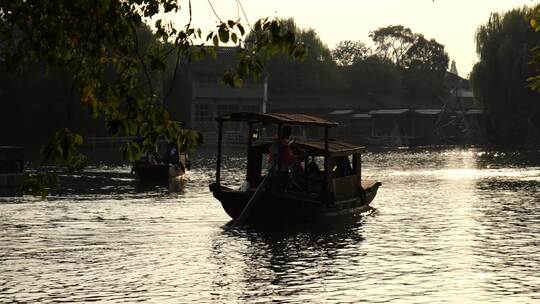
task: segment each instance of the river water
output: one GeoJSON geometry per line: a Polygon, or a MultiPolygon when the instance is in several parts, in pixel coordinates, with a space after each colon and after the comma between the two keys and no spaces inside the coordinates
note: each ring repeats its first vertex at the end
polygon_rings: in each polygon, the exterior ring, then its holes
{"type": "MultiPolygon", "coordinates": [[[[0,303],[102,302],[208,303],[540,303],[540,153],[501,152],[472,149],[445,149],[441,150],[392,150],[364,154],[363,175],[384,183],[372,204],[375,210],[359,216],[320,223],[272,224],[260,227],[227,228],[228,217],[206,187],[215,175],[211,157],[196,157],[185,193],[169,193],[167,187],[141,187],[129,173],[129,167],[92,166],[83,175],[62,178],[63,188],[45,200],[31,197],[0,199],[0,303]]],[[[243,158],[232,153],[226,159],[225,177],[239,183],[242,179],[243,158]]]]}

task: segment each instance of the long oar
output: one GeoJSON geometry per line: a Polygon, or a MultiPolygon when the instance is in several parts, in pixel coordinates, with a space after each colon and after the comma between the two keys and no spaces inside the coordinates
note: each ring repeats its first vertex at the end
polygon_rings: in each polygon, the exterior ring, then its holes
{"type": "Polygon", "coordinates": [[[271,171],[270,170],[260,184],[257,189],[248,202],[242,211],[240,215],[236,218],[232,224],[232,227],[236,227],[241,225],[248,219],[255,204],[257,202],[260,195],[263,191],[262,191],[265,187],[268,181],[270,181],[271,177],[271,171]]]}

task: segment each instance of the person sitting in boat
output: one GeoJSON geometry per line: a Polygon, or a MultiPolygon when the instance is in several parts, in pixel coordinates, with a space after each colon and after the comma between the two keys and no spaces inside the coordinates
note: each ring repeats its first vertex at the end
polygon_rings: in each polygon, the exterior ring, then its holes
{"type": "Polygon", "coordinates": [[[295,144],[291,144],[290,147],[294,157],[294,159],[290,167],[290,171],[291,175],[289,188],[292,190],[299,191],[305,189],[306,183],[306,179],[303,161],[306,157],[305,155],[306,153],[295,144]]]}
{"type": "Polygon", "coordinates": [[[161,155],[156,151],[152,151],[154,152],[148,152],[144,154],[149,164],[154,164],[152,165],[159,164],[163,164],[163,159],[161,155]]]}
{"type": "Polygon", "coordinates": [[[158,162],[158,157],[157,152],[144,152],[141,157],[140,160],[141,162],[151,164],[157,164],[158,162]]]}
{"type": "Polygon", "coordinates": [[[179,161],[179,155],[178,150],[175,144],[170,144],[169,146],[167,158],[167,163],[173,165],[178,165],[179,161]]]}
{"type": "Polygon", "coordinates": [[[307,170],[308,176],[311,175],[319,175],[320,173],[320,169],[313,156],[312,156],[307,166],[307,170]]]}
{"type": "Polygon", "coordinates": [[[176,144],[169,144],[167,149],[168,151],[165,159],[165,163],[169,165],[169,177],[176,177],[184,175],[186,171],[186,167],[183,161],[180,160],[179,152],[177,147],[176,144]]]}
{"type": "Polygon", "coordinates": [[[333,176],[336,177],[343,177],[351,175],[353,171],[348,157],[344,156],[340,157],[338,157],[334,159],[335,166],[333,172],[333,176]]]}
{"type": "Polygon", "coordinates": [[[314,157],[312,155],[311,159],[306,166],[307,183],[307,187],[306,187],[308,192],[318,192],[320,191],[324,176],[316,161],[314,157]]]}

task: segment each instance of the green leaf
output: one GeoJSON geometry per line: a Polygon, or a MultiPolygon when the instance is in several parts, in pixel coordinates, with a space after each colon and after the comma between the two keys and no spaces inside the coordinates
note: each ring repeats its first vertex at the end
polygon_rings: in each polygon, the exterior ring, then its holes
{"type": "Polygon", "coordinates": [[[230,71],[226,71],[223,76],[222,79],[223,83],[229,86],[234,87],[234,81],[233,76],[230,71]]]}
{"type": "Polygon", "coordinates": [[[239,23],[236,24],[236,25],[238,29],[240,32],[241,36],[244,36],[245,32],[244,27],[239,23]]]}
{"type": "Polygon", "coordinates": [[[531,18],[533,19],[530,19],[530,25],[535,31],[539,31],[540,27],[540,26],[535,18],[531,18]]]}
{"type": "Polygon", "coordinates": [[[166,1],[163,3],[164,11],[165,13],[169,12],[173,10],[177,10],[178,8],[178,6],[174,3],[171,1],[166,1]]]}
{"type": "Polygon", "coordinates": [[[229,40],[229,33],[226,28],[222,27],[220,27],[218,31],[220,41],[224,43],[227,43],[229,40]]]}
{"type": "Polygon", "coordinates": [[[254,31],[256,32],[258,32],[262,31],[262,29],[261,20],[259,20],[255,23],[254,27],[254,31]]]}
{"type": "Polygon", "coordinates": [[[83,140],[82,136],[78,134],[74,134],[74,144],[78,145],[82,145],[83,144],[83,140]]]}
{"type": "Polygon", "coordinates": [[[270,31],[273,37],[277,38],[278,36],[279,38],[280,31],[280,27],[277,21],[272,21],[270,24],[270,31]]]}
{"type": "Polygon", "coordinates": [[[243,86],[243,82],[242,78],[238,75],[234,75],[233,81],[234,87],[238,88],[243,86]]]}

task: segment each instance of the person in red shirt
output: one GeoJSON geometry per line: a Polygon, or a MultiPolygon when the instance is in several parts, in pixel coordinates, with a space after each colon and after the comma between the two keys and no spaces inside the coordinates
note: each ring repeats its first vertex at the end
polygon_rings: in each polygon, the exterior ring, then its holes
{"type": "Polygon", "coordinates": [[[278,137],[274,138],[272,145],[270,146],[269,153],[268,161],[272,166],[274,163],[279,158],[280,163],[279,167],[279,171],[283,172],[287,172],[290,166],[294,161],[294,156],[290,147],[291,126],[284,126],[282,129],[281,146],[278,146],[278,137]],[[278,158],[278,153],[281,155],[278,158]]]}
{"type": "Polygon", "coordinates": [[[288,184],[289,175],[288,177],[289,168],[294,162],[295,158],[290,147],[291,126],[284,126],[281,131],[281,144],[278,143],[279,137],[274,138],[273,142],[269,149],[269,153],[268,160],[269,163],[275,171],[279,172],[280,178],[280,183],[282,188],[286,188],[288,184]],[[277,162],[279,158],[279,167],[277,162]]]}

